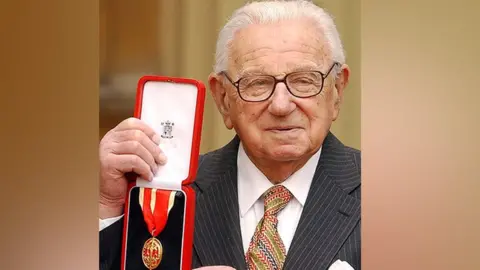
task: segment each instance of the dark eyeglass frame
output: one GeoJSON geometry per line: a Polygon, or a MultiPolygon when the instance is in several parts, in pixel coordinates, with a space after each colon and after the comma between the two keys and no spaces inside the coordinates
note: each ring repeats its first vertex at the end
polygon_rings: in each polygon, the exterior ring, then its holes
{"type": "Polygon", "coordinates": [[[320,94],[323,89],[325,81],[335,66],[340,65],[338,62],[334,62],[328,71],[325,73],[316,70],[308,71],[298,71],[286,74],[283,78],[279,79],[275,76],[266,74],[261,76],[271,77],[274,81],[273,88],[270,93],[266,98],[259,100],[249,100],[244,98],[240,92],[239,86],[242,79],[247,77],[240,77],[237,81],[233,81],[229,75],[224,71],[220,72],[220,74],[223,74],[232,85],[236,88],[239,95],[241,99],[247,102],[262,102],[269,99],[275,91],[276,87],[278,83],[284,83],[289,93],[293,96],[299,98],[309,98],[320,94]],[[300,73],[304,73],[307,72],[312,72],[319,73],[322,79],[321,84],[317,93],[311,95],[305,96],[299,96],[294,94],[287,83],[287,78],[292,75],[300,73]]]}

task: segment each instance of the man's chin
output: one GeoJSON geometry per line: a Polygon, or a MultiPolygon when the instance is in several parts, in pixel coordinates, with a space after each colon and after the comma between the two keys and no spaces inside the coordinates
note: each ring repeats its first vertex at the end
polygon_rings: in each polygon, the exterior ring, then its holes
{"type": "Polygon", "coordinates": [[[268,149],[269,154],[273,160],[284,161],[290,161],[297,160],[303,157],[306,153],[304,147],[297,145],[279,145],[277,146],[272,146],[272,147],[268,149]]]}

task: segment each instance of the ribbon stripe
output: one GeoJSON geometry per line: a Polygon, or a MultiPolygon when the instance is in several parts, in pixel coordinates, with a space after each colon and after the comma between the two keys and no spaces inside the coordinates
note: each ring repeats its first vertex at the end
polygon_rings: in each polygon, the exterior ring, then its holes
{"type": "Polygon", "coordinates": [[[175,197],[176,191],[171,191],[154,189],[146,188],[140,188],[139,198],[139,202],[143,213],[144,220],[147,225],[148,230],[154,238],[162,231],[166,225],[168,219],[168,215],[170,211],[174,204],[175,197]]]}

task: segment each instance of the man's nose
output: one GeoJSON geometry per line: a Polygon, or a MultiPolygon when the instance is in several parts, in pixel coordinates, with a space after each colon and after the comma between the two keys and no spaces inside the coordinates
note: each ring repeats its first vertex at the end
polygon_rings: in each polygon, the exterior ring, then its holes
{"type": "Polygon", "coordinates": [[[271,101],[269,105],[269,109],[270,113],[278,116],[282,116],[290,114],[296,107],[296,105],[293,101],[293,96],[289,92],[285,84],[283,83],[278,83],[271,98],[271,101]]]}

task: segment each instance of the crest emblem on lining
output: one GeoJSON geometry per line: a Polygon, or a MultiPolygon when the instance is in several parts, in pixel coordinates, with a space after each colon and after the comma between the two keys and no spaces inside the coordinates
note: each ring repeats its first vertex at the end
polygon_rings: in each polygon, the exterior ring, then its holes
{"type": "Polygon", "coordinates": [[[174,124],[175,123],[168,120],[166,121],[161,123],[161,124],[163,127],[163,132],[161,136],[162,138],[166,138],[169,139],[173,138],[173,137],[172,133],[174,124]]]}

